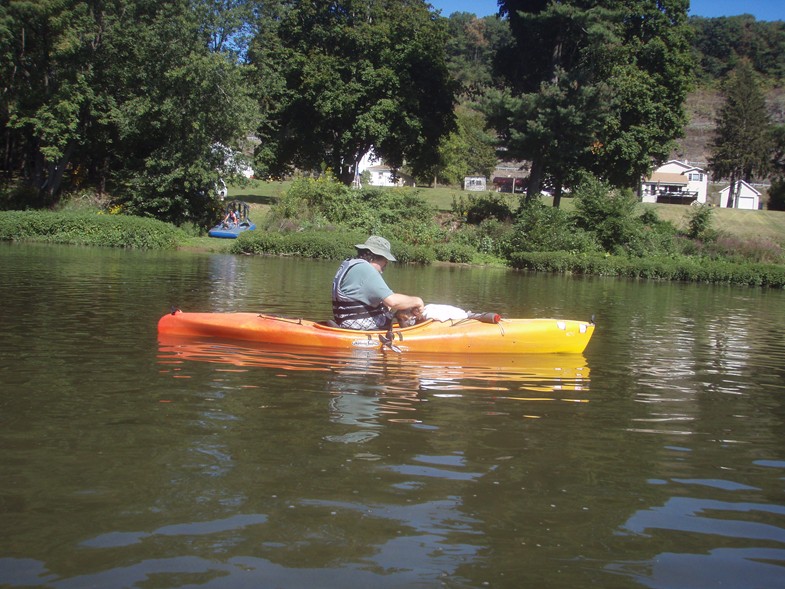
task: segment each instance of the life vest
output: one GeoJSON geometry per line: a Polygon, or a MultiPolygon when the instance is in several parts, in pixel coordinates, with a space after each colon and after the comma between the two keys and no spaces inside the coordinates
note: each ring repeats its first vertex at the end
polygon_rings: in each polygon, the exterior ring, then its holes
{"type": "Polygon", "coordinates": [[[361,258],[346,259],[339,268],[334,279],[332,289],[332,296],[334,320],[341,327],[362,330],[381,330],[387,328],[391,320],[387,307],[382,303],[376,306],[372,306],[349,298],[342,293],[340,286],[347,273],[358,264],[367,262],[361,258]]]}

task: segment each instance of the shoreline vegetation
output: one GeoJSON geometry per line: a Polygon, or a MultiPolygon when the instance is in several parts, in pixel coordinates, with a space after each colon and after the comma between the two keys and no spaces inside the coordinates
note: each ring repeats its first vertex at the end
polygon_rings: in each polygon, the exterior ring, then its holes
{"type": "Polygon", "coordinates": [[[394,189],[367,188],[353,191],[327,175],[317,179],[305,178],[284,182],[253,181],[230,189],[228,198],[247,201],[257,229],[232,240],[207,238],[205,229],[186,224],[180,227],[153,219],[124,215],[121,210],[100,205],[93,196],[72,197],[60,210],[0,211],[0,241],[31,241],[64,244],[147,249],[177,249],[245,255],[276,255],[339,260],[354,254],[353,246],[374,232],[388,237],[401,263],[450,263],[505,266],[515,270],[785,288],[785,212],[640,204],[632,193],[615,191],[594,180],[587,180],[555,210],[547,197],[527,203],[521,195],[489,192],[472,193],[453,188],[394,189]]]}

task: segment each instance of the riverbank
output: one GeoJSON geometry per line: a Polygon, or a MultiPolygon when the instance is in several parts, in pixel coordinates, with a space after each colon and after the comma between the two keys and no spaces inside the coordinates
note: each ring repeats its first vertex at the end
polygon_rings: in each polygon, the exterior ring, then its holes
{"type": "MultiPolygon", "coordinates": [[[[785,233],[785,213],[769,211],[746,211],[711,209],[711,223],[723,230],[712,229],[710,241],[687,240],[684,234],[676,241],[688,241],[690,246],[666,251],[641,249],[633,255],[623,250],[612,253],[575,249],[565,251],[539,250],[516,250],[506,234],[511,228],[497,221],[490,224],[497,234],[487,232],[478,240],[475,227],[461,223],[471,238],[442,229],[441,237],[428,243],[420,238],[431,226],[423,225],[413,239],[397,238],[395,234],[409,222],[404,219],[381,230],[390,240],[401,263],[451,263],[504,266],[519,270],[743,285],[785,288],[785,265],[781,261],[782,237],[785,233]],[[483,253],[478,246],[494,241],[506,242],[504,255],[499,248],[483,253]],[[777,236],[776,241],[761,235],[777,236]]],[[[237,239],[218,239],[206,237],[195,228],[187,230],[151,219],[105,214],[103,210],[51,211],[0,211],[0,240],[41,242],[146,249],[178,249],[197,252],[243,255],[299,256],[310,258],[338,260],[354,254],[353,244],[365,240],[367,232],[346,226],[301,227],[294,231],[264,230],[267,216],[287,189],[285,182],[248,185],[243,191],[232,189],[229,197],[245,199],[251,206],[251,216],[260,228],[237,239]]],[[[664,225],[668,239],[688,229],[690,208],[673,205],[637,205],[656,213],[650,228],[656,233],[664,225]]],[[[450,215],[443,208],[448,197],[455,200],[460,191],[449,189],[425,189],[401,197],[412,199],[416,193],[437,216],[450,215]]],[[[566,208],[575,208],[572,200],[568,198],[566,208]]],[[[396,191],[397,198],[409,191],[396,191]]],[[[513,195],[502,195],[512,203],[513,195]]]]}

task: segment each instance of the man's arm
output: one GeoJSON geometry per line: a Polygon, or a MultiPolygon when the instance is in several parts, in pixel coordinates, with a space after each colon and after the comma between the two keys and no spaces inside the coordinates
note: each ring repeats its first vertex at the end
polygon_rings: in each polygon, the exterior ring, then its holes
{"type": "Polygon", "coordinates": [[[418,316],[422,313],[424,306],[423,300],[419,297],[407,295],[399,293],[393,293],[384,299],[384,303],[388,308],[394,312],[401,309],[412,309],[414,314],[418,316]]]}

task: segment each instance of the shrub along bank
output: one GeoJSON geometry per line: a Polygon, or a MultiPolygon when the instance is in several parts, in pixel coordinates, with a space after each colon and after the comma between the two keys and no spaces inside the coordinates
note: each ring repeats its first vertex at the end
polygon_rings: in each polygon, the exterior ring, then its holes
{"type": "Polygon", "coordinates": [[[0,240],[33,241],[64,244],[145,249],[175,249],[185,236],[181,230],[170,224],[153,219],[120,215],[99,214],[92,212],[2,211],[0,215],[0,240]]]}
{"type": "Polygon", "coordinates": [[[368,234],[380,234],[390,239],[401,262],[429,263],[434,260],[465,263],[502,263],[518,269],[780,287],[785,286],[785,261],[781,245],[770,240],[752,239],[740,240],[711,229],[713,210],[707,207],[684,208],[687,228],[681,232],[672,223],[660,220],[652,209],[642,209],[630,191],[616,191],[588,176],[574,192],[575,211],[570,212],[535,202],[510,203],[510,195],[483,193],[459,198],[450,215],[438,215],[415,190],[350,189],[327,176],[317,179],[298,179],[271,209],[261,230],[244,234],[232,246],[233,252],[340,259],[354,254],[353,244],[364,241],[368,234]]]}
{"type": "Polygon", "coordinates": [[[515,268],[539,271],[593,275],[714,283],[781,288],[785,288],[785,266],[772,264],[750,263],[739,263],[727,261],[684,257],[672,258],[662,257],[632,258],[621,256],[574,254],[567,252],[527,252],[511,254],[510,265],[515,268]]]}

